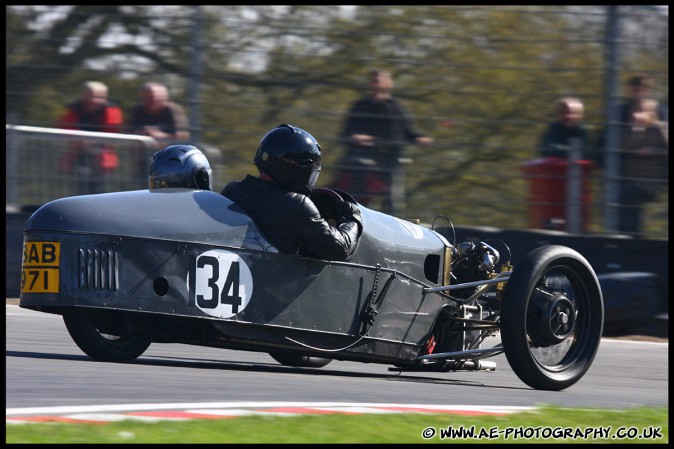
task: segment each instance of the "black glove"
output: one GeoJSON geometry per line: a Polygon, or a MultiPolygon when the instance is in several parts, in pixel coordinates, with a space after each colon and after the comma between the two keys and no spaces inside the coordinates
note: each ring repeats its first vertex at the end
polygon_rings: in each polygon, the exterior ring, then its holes
{"type": "Polygon", "coordinates": [[[341,209],[341,215],[342,219],[339,221],[342,223],[350,221],[353,221],[357,223],[359,230],[358,235],[362,234],[363,227],[362,220],[362,216],[360,211],[356,204],[349,202],[344,202],[340,203],[341,209]]]}

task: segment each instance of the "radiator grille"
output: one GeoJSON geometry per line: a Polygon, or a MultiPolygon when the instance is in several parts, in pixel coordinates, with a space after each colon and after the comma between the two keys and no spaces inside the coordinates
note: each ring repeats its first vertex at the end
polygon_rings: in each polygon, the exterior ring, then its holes
{"type": "Polygon", "coordinates": [[[118,290],[119,286],[118,274],[119,272],[118,255],[113,250],[79,249],[79,285],[80,289],[96,290],[106,290],[113,291],[118,290]]]}

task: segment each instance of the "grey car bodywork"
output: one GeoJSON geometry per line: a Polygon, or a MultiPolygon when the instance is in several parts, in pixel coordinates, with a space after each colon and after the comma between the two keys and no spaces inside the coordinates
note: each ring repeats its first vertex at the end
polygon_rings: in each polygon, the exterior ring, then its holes
{"type": "Polygon", "coordinates": [[[29,269],[40,270],[40,254],[35,254],[36,265],[30,263],[31,254],[24,254],[24,275],[20,306],[57,314],[70,307],[100,308],[124,314],[129,326],[152,335],[153,339],[264,351],[292,349],[310,355],[324,355],[328,350],[334,358],[402,361],[416,359],[440,312],[451,300],[440,292],[424,292],[424,288],[439,286],[446,282],[450,243],[433,230],[361,206],[364,229],[354,254],[345,262],[327,261],[280,253],[266,240],[249,217],[228,199],[214,192],[188,189],[163,189],[122,192],[64,198],[48,203],[33,213],[24,232],[24,244],[37,252],[46,250],[41,242],[58,243],[58,264],[45,269],[57,270],[58,283],[35,293],[27,284],[44,280],[31,278],[29,269]]]}

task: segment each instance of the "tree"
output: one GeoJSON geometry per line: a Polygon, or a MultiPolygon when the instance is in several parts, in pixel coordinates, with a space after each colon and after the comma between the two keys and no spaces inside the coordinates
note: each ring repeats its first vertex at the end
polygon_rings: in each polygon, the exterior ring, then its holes
{"type": "MultiPolygon", "coordinates": [[[[73,6],[7,6],[6,112],[25,120],[48,123],[54,119],[66,99],[62,95],[76,95],[76,89],[83,80],[94,78],[106,82],[114,93],[116,87],[126,85],[118,78],[134,78],[151,73],[180,73],[189,50],[173,43],[185,41],[185,28],[171,26],[174,22],[185,18],[166,16],[152,16],[152,7],[96,5],[77,5],[73,6]],[[152,45],[134,43],[136,39],[148,40],[152,45]],[[134,72],[129,72],[128,67],[133,67],[134,72]],[[42,93],[38,98],[36,92],[42,93]]],[[[125,104],[133,100],[126,98],[125,104]]]]}
{"type": "MultiPolygon", "coordinates": [[[[82,81],[96,78],[111,86],[111,96],[127,111],[135,100],[138,84],[150,77],[167,83],[177,101],[201,108],[199,127],[203,140],[220,148],[227,166],[219,179],[231,179],[251,170],[251,157],[265,131],[286,121],[311,131],[325,147],[324,170],[319,183],[328,184],[332,177],[330,169],[343,150],[337,136],[350,103],[363,94],[365,73],[374,66],[392,70],[396,80],[396,94],[408,104],[419,125],[437,141],[431,148],[409,148],[414,160],[407,183],[409,215],[429,221],[441,213],[462,224],[494,225],[495,212],[512,226],[524,226],[526,185],[520,170],[521,163],[536,156],[537,139],[552,115],[552,105],[559,96],[574,95],[585,101],[588,123],[596,132],[604,123],[604,6],[467,5],[463,6],[362,6],[346,9],[336,6],[237,5],[233,6],[76,6],[6,6],[6,113],[18,115],[23,124],[49,124],[82,81]],[[197,81],[200,94],[188,96],[197,81]]],[[[625,78],[636,69],[644,69],[657,78],[661,97],[667,98],[668,62],[668,26],[666,12],[619,6],[626,18],[624,37],[619,43],[625,51],[620,70],[625,78]]]]}

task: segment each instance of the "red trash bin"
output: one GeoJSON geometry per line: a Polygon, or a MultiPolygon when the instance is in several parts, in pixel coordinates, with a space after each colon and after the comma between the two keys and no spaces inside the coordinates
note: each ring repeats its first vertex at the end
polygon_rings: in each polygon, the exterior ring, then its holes
{"type": "MultiPolygon", "coordinates": [[[[568,184],[571,179],[569,171],[570,164],[567,160],[555,157],[548,157],[531,160],[525,163],[522,168],[529,182],[529,188],[527,200],[528,204],[528,224],[529,228],[564,230],[568,231],[569,217],[567,217],[567,194],[568,184]]],[[[589,173],[593,164],[588,160],[577,160],[572,163],[581,169],[579,173],[580,179],[578,184],[580,189],[579,195],[580,203],[580,232],[586,231],[589,220],[589,207],[591,203],[591,197],[588,186],[589,173]]]]}

